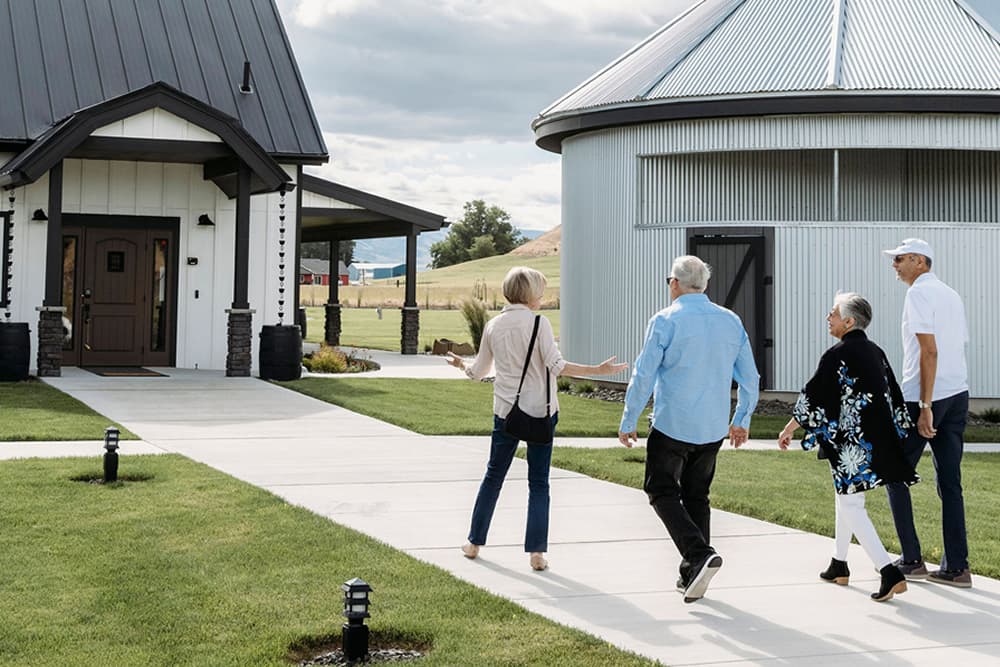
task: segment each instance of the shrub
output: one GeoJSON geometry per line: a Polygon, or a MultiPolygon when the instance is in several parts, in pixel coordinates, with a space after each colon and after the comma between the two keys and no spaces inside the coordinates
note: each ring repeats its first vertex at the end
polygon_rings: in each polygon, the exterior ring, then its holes
{"type": "Polygon", "coordinates": [[[362,359],[356,356],[356,350],[349,354],[330,346],[323,344],[317,352],[309,355],[305,355],[302,362],[304,367],[311,372],[322,373],[354,373],[378,369],[379,365],[369,359],[362,359]]]}
{"type": "Polygon", "coordinates": [[[575,387],[576,392],[582,394],[587,394],[595,392],[595,386],[592,382],[583,381],[576,384],[575,387]]]}
{"type": "Polygon", "coordinates": [[[346,354],[330,346],[323,344],[319,350],[311,355],[306,355],[303,359],[303,365],[308,370],[312,372],[329,373],[341,373],[346,372],[348,364],[346,354]]]}
{"type": "Polygon", "coordinates": [[[1000,423],[1000,409],[996,408],[987,408],[981,412],[979,416],[984,420],[993,423],[1000,423]]]}
{"type": "Polygon", "coordinates": [[[562,377],[557,378],[557,387],[559,391],[567,392],[570,391],[572,384],[568,378],[562,377]]]}
{"type": "Polygon", "coordinates": [[[461,305],[461,312],[467,324],[469,332],[472,338],[474,349],[478,352],[485,327],[489,318],[487,309],[485,303],[478,299],[465,299],[461,305]]]}

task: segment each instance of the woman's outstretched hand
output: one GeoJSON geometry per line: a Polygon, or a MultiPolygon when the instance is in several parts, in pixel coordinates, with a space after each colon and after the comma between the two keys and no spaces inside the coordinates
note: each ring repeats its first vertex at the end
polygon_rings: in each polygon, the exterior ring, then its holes
{"type": "Polygon", "coordinates": [[[627,363],[616,363],[616,356],[612,356],[604,361],[597,367],[598,369],[597,374],[606,375],[612,375],[628,368],[629,364],[627,363]]]}
{"type": "Polygon", "coordinates": [[[446,360],[448,364],[453,366],[461,370],[465,370],[465,363],[463,359],[459,356],[448,350],[446,360]]]}

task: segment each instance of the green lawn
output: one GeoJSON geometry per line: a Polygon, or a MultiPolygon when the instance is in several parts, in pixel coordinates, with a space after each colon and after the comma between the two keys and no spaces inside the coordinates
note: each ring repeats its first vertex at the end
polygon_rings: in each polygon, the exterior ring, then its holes
{"type": "MultiPolygon", "coordinates": [[[[375,308],[343,308],[341,312],[342,324],[341,347],[355,347],[399,351],[401,335],[401,312],[399,308],[384,308],[380,320],[375,308]]],[[[460,342],[472,342],[466,323],[459,310],[420,310],[420,323],[419,348],[421,352],[436,339],[446,338],[460,342]]],[[[319,343],[323,340],[325,310],[320,307],[308,307],[307,312],[307,341],[319,343]]],[[[560,314],[559,310],[542,310],[541,314],[550,319],[555,335],[559,335],[560,314]]],[[[497,315],[495,310],[490,316],[497,315]]]]}
{"type": "Polygon", "coordinates": [[[420,665],[651,665],[655,663],[615,649],[603,641],[545,619],[367,537],[283,501],[268,493],[177,455],[123,458],[121,473],[149,479],[109,486],[70,481],[78,475],[100,477],[99,462],[76,459],[6,461],[0,467],[0,628],[0,663],[7,666],[67,665],[136,666],[288,666],[291,646],[340,640],[342,597],[340,583],[357,576],[372,584],[372,645],[383,641],[431,649],[420,665]]]}
{"type": "Polygon", "coordinates": [[[0,441],[92,440],[103,440],[105,427],[116,426],[121,430],[121,439],[136,439],[135,435],[66,394],[40,381],[31,380],[17,383],[0,383],[0,441]]]}
{"type": "MultiPolygon", "coordinates": [[[[834,499],[829,465],[810,452],[796,451],[780,452],[741,450],[723,447],[712,488],[712,507],[832,537],[834,528],[834,499]]],[[[963,460],[963,482],[972,572],[996,578],[1000,576],[1000,524],[994,519],[1000,499],[1000,454],[966,454],[963,460]]],[[[635,488],[642,488],[645,450],[641,448],[588,450],[556,447],[551,465],[635,488]]],[[[939,563],[942,553],[940,506],[934,483],[934,471],[928,454],[917,467],[924,480],[911,488],[925,558],[939,563]]],[[[900,549],[884,490],[879,489],[866,493],[866,503],[873,521],[888,550],[898,553],[900,549]]],[[[816,567],[825,566],[829,553],[816,553],[816,567]]],[[[780,561],[780,554],[775,554],[776,562],[780,561]]]]}
{"type": "MultiPolygon", "coordinates": [[[[280,384],[311,396],[397,425],[421,433],[433,435],[488,435],[492,430],[492,384],[467,380],[456,370],[457,380],[427,380],[337,377],[333,378],[305,378],[280,384]],[[413,405],[420,405],[420,410],[414,410],[413,405]]],[[[615,436],[621,416],[621,404],[559,394],[560,419],[556,432],[557,436],[591,437],[596,436],[615,436]]],[[[641,433],[645,437],[645,425],[641,433]]]]}

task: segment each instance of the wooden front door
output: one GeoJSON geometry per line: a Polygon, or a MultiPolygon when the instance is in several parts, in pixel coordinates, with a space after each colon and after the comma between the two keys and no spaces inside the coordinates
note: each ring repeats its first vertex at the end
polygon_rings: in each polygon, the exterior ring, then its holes
{"type": "Polygon", "coordinates": [[[770,387],[772,368],[772,325],[769,305],[773,271],[769,268],[772,251],[771,236],[762,229],[692,229],[689,238],[689,251],[710,265],[712,273],[706,293],[713,302],[734,311],[742,320],[749,337],[763,388],[770,387]]]}
{"type": "Polygon", "coordinates": [[[173,364],[175,351],[176,295],[176,231],[173,225],[146,222],[138,218],[125,221],[114,227],[68,226],[64,227],[64,301],[67,305],[67,321],[63,324],[71,330],[64,349],[64,363],[85,366],[168,366],[173,364]]]}

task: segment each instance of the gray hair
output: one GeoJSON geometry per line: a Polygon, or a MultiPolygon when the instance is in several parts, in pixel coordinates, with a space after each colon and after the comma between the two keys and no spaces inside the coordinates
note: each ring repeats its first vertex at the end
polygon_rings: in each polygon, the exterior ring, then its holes
{"type": "Polygon", "coordinates": [[[839,309],[841,318],[846,319],[853,319],[855,323],[854,328],[861,330],[865,330],[872,320],[873,312],[871,304],[864,298],[857,293],[849,292],[836,294],[834,303],[839,309]]]}
{"type": "Polygon", "coordinates": [[[677,257],[672,263],[671,276],[676,279],[682,288],[693,290],[704,291],[711,276],[711,267],[695,255],[686,255],[677,257]]]}

